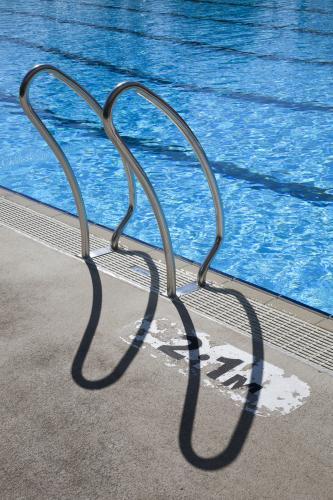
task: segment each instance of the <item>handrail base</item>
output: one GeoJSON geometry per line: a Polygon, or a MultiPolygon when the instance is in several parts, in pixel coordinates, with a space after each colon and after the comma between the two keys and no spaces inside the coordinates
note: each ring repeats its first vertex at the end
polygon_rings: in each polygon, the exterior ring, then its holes
{"type": "Polygon", "coordinates": [[[200,289],[200,287],[197,282],[198,281],[195,281],[187,283],[186,284],[176,289],[176,293],[178,297],[189,294],[195,291],[200,289]]]}
{"type": "Polygon", "coordinates": [[[98,248],[100,249],[92,250],[90,253],[90,258],[93,258],[108,254],[112,252],[111,244],[110,246],[104,247],[98,248]]]}

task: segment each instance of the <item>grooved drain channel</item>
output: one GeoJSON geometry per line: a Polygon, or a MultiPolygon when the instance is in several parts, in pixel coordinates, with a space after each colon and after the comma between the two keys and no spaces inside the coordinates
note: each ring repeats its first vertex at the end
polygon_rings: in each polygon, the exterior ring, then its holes
{"type": "MultiPolygon", "coordinates": [[[[297,356],[333,371],[333,332],[324,329],[306,322],[251,299],[247,299],[257,317],[259,328],[257,332],[250,329],[247,314],[234,293],[228,293],[227,289],[219,288],[211,282],[211,288],[189,288],[190,293],[182,295],[181,299],[189,308],[206,317],[237,330],[243,334],[261,336],[264,340],[297,356]],[[213,290],[214,285],[217,289],[213,290]]],[[[0,224],[4,225],[40,242],[70,255],[78,255],[80,251],[80,234],[79,230],[62,222],[10,201],[0,196],[0,224]]],[[[132,252],[124,248],[118,252],[112,252],[93,259],[100,270],[144,288],[152,288],[161,293],[165,293],[166,287],[166,269],[164,263],[154,259],[152,269],[148,269],[146,262],[140,252],[132,252]]],[[[177,270],[177,287],[181,288],[190,283],[194,282],[196,278],[195,274],[181,270],[177,270]]],[[[95,250],[108,244],[106,240],[91,235],[91,249],[95,250]]]]}

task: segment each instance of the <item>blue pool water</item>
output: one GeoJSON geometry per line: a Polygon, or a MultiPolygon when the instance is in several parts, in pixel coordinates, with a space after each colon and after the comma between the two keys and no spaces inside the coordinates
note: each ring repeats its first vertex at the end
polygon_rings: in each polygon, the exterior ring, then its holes
{"type": "MultiPolygon", "coordinates": [[[[331,0],[226,0],[122,0],[0,0],[0,96],[1,108],[0,137],[1,141],[0,184],[68,211],[75,212],[74,204],[63,173],[46,145],[20,109],[17,96],[20,82],[26,71],[37,63],[51,63],[73,76],[91,92],[102,105],[115,85],[124,80],[138,80],[162,96],[186,119],[206,150],[218,182],[225,210],[225,243],[213,263],[214,268],[333,314],[333,147],[332,134],[333,112],[333,5],[331,0]]],[[[174,126],[140,97],[131,94],[123,97],[116,108],[115,120],[124,138],[147,172],[159,196],[169,224],[175,252],[196,261],[202,261],[214,238],[214,210],[203,174],[188,146],[174,126]]],[[[125,212],[127,204],[127,183],[120,160],[93,113],[66,86],[43,74],[31,90],[31,99],[64,149],[79,179],[90,220],[115,228],[125,212]]],[[[139,188],[138,206],[135,216],[125,231],[129,234],[154,245],[161,245],[157,226],[149,204],[139,188]]]]}

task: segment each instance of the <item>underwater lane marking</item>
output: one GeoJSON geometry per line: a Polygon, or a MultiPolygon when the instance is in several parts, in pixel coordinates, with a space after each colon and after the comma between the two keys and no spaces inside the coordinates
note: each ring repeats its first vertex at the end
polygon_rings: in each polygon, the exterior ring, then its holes
{"type": "Polygon", "coordinates": [[[283,6],[279,5],[263,4],[254,4],[230,2],[221,1],[217,2],[213,0],[183,0],[190,3],[207,4],[217,6],[243,7],[251,9],[257,9],[268,10],[283,11],[303,13],[312,13],[326,15],[332,15],[333,12],[322,9],[312,8],[296,8],[283,6]]]}
{"type": "Polygon", "coordinates": [[[135,324],[127,325],[123,330],[126,334],[120,337],[125,343],[135,345],[138,341],[138,349],[143,341],[143,348],[150,347],[152,357],[161,359],[166,367],[175,369],[184,376],[188,376],[189,359],[199,359],[193,369],[201,369],[201,384],[205,387],[214,390],[233,401],[239,406],[247,403],[246,410],[262,417],[287,415],[304,404],[310,394],[310,386],[293,374],[288,374],[282,369],[272,364],[262,360],[254,360],[252,355],[230,344],[215,345],[211,342],[210,335],[204,332],[196,332],[196,336],[188,336],[172,322],[165,318],[161,318],[146,324],[147,330],[141,335],[127,334],[138,330],[143,320],[138,320],[135,324]],[[251,401],[246,399],[248,393],[258,395],[258,400],[254,408],[251,401]]]}
{"type": "MultiPolygon", "coordinates": [[[[211,22],[228,25],[239,25],[244,26],[258,30],[272,31],[281,29],[293,32],[299,32],[322,36],[332,36],[333,32],[328,32],[306,28],[302,28],[296,27],[292,24],[284,25],[273,25],[265,23],[261,23],[250,21],[235,19],[216,18],[183,13],[176,11],[170,11],[163,12],[152,9],[144,9],[136,7],[121,6],[100,4],[100,3],[78,0],[77,3],[98,9],[122,11],[134,13],[151,15],[151,14],[175,18],[190,20],[195,20],[211,22]]],[[[69,0],[62,0],[68,4],[69,0]]],[[[54,0],[45,0],[43,1],[50,2],[54,0]]]]}
{"type": "Polygon", "coordinates": [[[328,106],[309,102],[299,103],[276,98],[268,96],[241,92],[237,91],[218,89],[206,86],[198,86],[194,84],[183,84],[171,81],[167,79],[155,76],[152,76],[145,72],[136,69],[120,67],[114,65],[108,62],[94,59],[78,54],[69,52],[53,47],[47,47],[41,44],[32,42],[18,37],[0,35],[0,41],[36,49],[44,52],[60,56],[67,60],[79,62],[90,67],[102,67],[119,74],[135,78],[141,78],[150,83],[172,86],[173,89],[178,89],[182,91],[195,93],[212,94],[228,99],[239,101],[247,101],[257,103],[263,105],[267,104],[294,111],[310,111],[333,112],[333,106],[328,106]]]}
{"type": "Polygon", "coordinates": [[[256,52],[243,50],[230,46],[216,45],[202,41],[181,39],[177,37],[172,37],[163,35],[159,35],[117,27],[110,25],[104,25],[73,19],[70,20],[44,14],[39,14],[26,11],[20,11],[13,9],[0,8],[1,12],[44,19],[59,24],[65,24],[81,26],[104,31],[124,34],[128,34],[139,37],[180,45],[198,48],[205,50],[224,52],[231,54],[237,57],[245,57],[262,59],[270,61],[278,61],[290,63],[310,64],[330,66],[333,65],[333,61],[322,60],[318,59],[305,59],[297,57],[288,57],[281,55],[272,53],[268,54],[261,54],[256,52]]]}

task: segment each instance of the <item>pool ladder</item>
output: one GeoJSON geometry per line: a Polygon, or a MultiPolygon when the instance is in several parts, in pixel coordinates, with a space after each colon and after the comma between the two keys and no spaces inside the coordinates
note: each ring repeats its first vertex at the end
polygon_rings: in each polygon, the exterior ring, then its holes
{"type": "Polygon", "coordinates": [[[177,127],[190,144],[204,172],[213,198],[216,216],[216,235],[214,243],[207,255],[198,272],[197,285],[201,287],[205,285],[207,272],[211,262],[222,242],[223,234],[223,214],[218,187],[205,153],[200,143],[188,125],[172,107],[157,95],[142,84],[135,82],[127,82],[119,84],[108,96],[103,108],[99,104],[85,89],[69,76],[52,65],[38,65],[30,70],[23,79],[20,88],[20,102],[25,112],[47,143],[62,166],[72,191],[76,205],[80,224],[81,240],[81,258],[88,259],[109,253],[118,249],[119,239],[131,217],[134,211],[136,202],[136,194],[134,177],[135,175],[143,188],[150,202],[158,224],[162,240],[165,257],[167,274],[167,295],[171,298],[177,296],[175,259],[168,226],[162,209],[154,189],[148,177],[137,160],[121,138],[113,122],[112,108],[120,95],[129,90],[133,90],[163,112],[177,127]],[[102,122],[106,133],[120,154],[127,177],[129,193],[129,205],[125,215],[112,235],[110,246],[90,251],[89,230],[85,206],[80,188],[72,168],[64,152],[31,105],[29,98],[29,89],[33,79],[40,73],[49,73],[64,83],[85,100],[91,109],[95,112],[102,122]]]}

